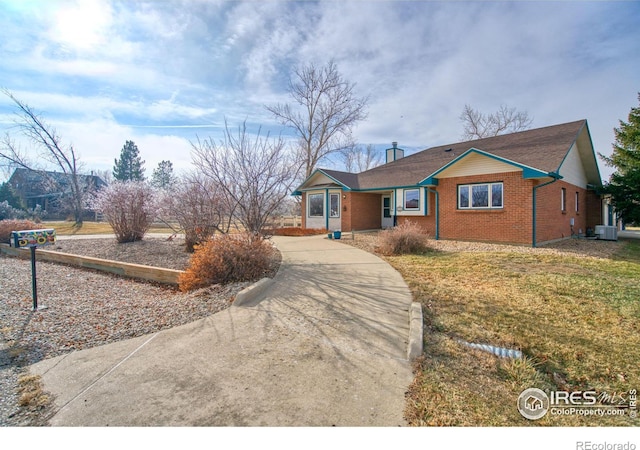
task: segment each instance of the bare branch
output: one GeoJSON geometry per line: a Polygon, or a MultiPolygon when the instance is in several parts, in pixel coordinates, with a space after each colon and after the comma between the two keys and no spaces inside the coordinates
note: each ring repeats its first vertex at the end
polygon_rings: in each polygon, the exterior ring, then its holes
{"type": "Polygon", "coordinates": [[[81,223],[85,192],[87,187],[81,183],[78,172],[80,164],[73,146],[64,147],[60,137],[54,128],[49,125],[27,104],[18,99],[8,90],[2,89],[3,93],[11,99],[17,108],[16,114],[18,117],[17,128],[35,146],[34,155],[28,157],[26,152],[21,151],[8,133],[1,143],[0,154],[0,159],[6,165],[23,168],[32,171],[38,171],[46,176],[45,165],[41,161],[49,162],[55,168],[67,176],[76,223],[81,223]]]}
{"type": "Polygon", "coordinates": [[[503,105],[494,113],[486,115],[474,109],[466,104],[459,118],[463,123],[463,132],[462,137],[469,140],[495,136],[503,134],[526,130],[530,128],[533,121],[526,111],[517,111],[516,108],[503,105]]]}
{"type": "Polygon", "coordinates": [[[293,128],[300,139],[298,151],[301,162],[304,166],[304,176],[310,175],[321,159],[344,148],[354,145],[351,131],[357,122],[366,118],[366,106],[369,99],[356,97],[354,90],[355,85],[344,80],[338,71],[335,62],[331,61],[320,69],[313,64],[296,68],[289,82],[289,92],[294,104],[281,104],[266,107],[282,124],[293,128]]]}
{"type": "Polygon", "coordinates": [[[260,129],[253,139],[246,130],[246,122],[238,127],[237,133],[232,133],[225,121],[225,136],[223,141],[216,143],[212,139],[198,140],[192,143],[194,164],[200,172],[210,179],[218,188],[225,207],[237,220],[245,230],[255,234],[262,232],[271,217],[288,195],[299,171],[299,165],[287,154],[284,140],[280,137],[261,136],[260,129]]]}
{"type": "Polygon", "coordinates": [[[355,145],[344,149],[340,152],[342,156],[346,172],[362,172],[371,169],[383,163],[382,156],[373,145],[370,144],[365,147],[355,145]]]}

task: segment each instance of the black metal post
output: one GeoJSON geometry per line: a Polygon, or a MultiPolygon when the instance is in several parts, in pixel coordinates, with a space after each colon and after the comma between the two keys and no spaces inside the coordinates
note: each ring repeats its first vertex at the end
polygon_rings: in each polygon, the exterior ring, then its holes
{"type": "Polygon", "coordinates": [[[33,311],[36,311],[38,306],[37,303],[37,292],[36,269],[36,246],[31,246],[31,260],[32,282],[32,289],[33,307],[33,311]]]}

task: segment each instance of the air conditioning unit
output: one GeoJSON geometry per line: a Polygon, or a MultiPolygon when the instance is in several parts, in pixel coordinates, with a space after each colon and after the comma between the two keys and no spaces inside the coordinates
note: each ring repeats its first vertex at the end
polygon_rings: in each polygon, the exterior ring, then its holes
{"type": "Polygon", "coordinates": [[[598,239],[605,240],[611,240],[616,241],[618,240],[617,235],[617,229],[615,226],[611,226],[597,225],[595,228],[595,233],[598,239]]]}

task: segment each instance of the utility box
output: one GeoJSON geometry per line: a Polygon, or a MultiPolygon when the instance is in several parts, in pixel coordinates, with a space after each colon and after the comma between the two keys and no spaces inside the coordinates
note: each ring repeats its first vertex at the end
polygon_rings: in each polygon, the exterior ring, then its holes
{"type": "Polygon", "coordinates": [[[56,244],[56,234],[55,229],[39,229],[37,230],[30,230],[12,231],[12,243],[15,248],[25,247],[37,247],[56,244]]]}
{"type": "Polygon", "coordinates": [[[617,233],[617,229],[615,226],[611,226],[597,225],[595,228],[595,235],[598,236],[598,239],[605,240],[611,240],[616,241],[618,240],[617,233]]]}

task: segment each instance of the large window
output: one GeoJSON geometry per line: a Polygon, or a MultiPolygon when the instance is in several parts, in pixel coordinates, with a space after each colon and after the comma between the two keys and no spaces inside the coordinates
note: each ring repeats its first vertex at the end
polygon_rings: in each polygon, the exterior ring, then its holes
{"type": "Polygon", "coordinates": [[[404,210],[419,210],[420,204],[419,206],[419,202],[420,194],[419,189],[410,189],[404,191],[404,210]]]}
{"type": "Polygon", "coordinates": [[[458,185],[458,209],[478,209],[503,208],[503,183],[487,183],[483,184],[458,185]]]}
{"type": "Polygon", "coordinates": [[[316,194],[308,194],[308,198],[309,204],[308,208],[309,210],[309,217],[324,217],[324,194],[320,193],[316,194]]]}
{"type": "Polygon", "coordinates": [[[330,194],[330,217],[332,218],[336,218],[340,217],[340,194],[330,194]]]}

